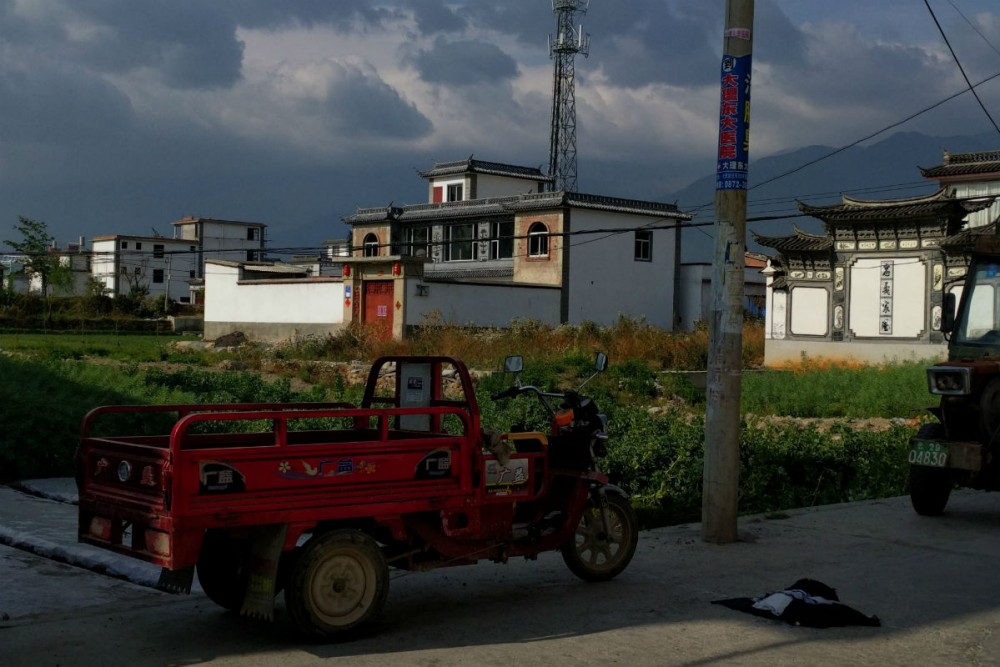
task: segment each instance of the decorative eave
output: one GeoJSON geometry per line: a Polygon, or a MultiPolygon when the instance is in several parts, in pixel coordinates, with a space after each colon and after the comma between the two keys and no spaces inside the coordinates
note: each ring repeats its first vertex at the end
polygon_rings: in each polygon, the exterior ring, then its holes
{"type": "Polygon", "coordinates": [[[682,221],[692,220],[692,216],[679,211],[675,204],[558,191],[516,195],[496,198],[420,204],[395,207],[360,209],[354,214],[341,219],[349,225],[395,222],[406,224],[431,221],[444,222],[489,216],[505,216],[532,211],[551,211],[570,207],[649,216],[682,221]]]}
{"type": "Polygon", "coordinates": [[[505,266],[491,267],[474,266],[467,269],[463,267],[447,267],[443,269],[436,269],[432,266],[425,269],[424,279],[428,281],[455,282],[460,282],[464,280],[477,281],[483,281],[512,282],[513,276],[513,264],[505,266]]]}
{"type": "Polygon", "coordinates": [[[816,235],[805,232],[793,225],[793,235],[778,237],[764,236],[751,232],[755,242],[761,245],[773,248],[782,253],[818,253],[831,252],[833,248],[833,239],[826,235],[816,235]]]}
{"type": "Polygon", "coordinates": [[[796,203],[803,213],[830,223],[843,222],[870,222],[935,218],[946,218],[959,221],[969,214],[989,207],[995,201],[996,196],[977,198],[956,198],[949,195],[943,187],[933,194],[919,197],[888,200],[862,200],[843,195],[843,203],[825,206],[811,206],[800,201],[796,203]]]}
{"type": "Polygon", "coordinates": [[[177,226],[199,223],[209,223],[223,225],[228,225],[244,227],[253,227],[264,228],[268,225],[259,222],[226,220],[207,217],[200,217],[189,216],[178,219],[170,224],[177,226]]]}
{"type": "Polygon", "coordinates": [[[404,207],[398,218],[400,222],[405,223],[423,222],[429,220],[458,220],[476,217],[510,215],[508,204],[517,200],[517,196],[496,198],[412,205],[404,207]]]}
{"type": "Polygon", "coordinates": [[[358,209],[355,214],[342,217],[342,221],[350,225],[361,224],[368,224],[391,221],[397,220],[404,210],[399,207],[395,207],[391,204],[385,207],[375,208],[358,209]]]}
{"type": "Polygon", "coordinates": [[[508,205],[510,210],[518,212],[537,210],[549,210],[570,207],[668,218],[685,221],[693,219],[691,215],[680,212],[675,204],[613,197],[574,192],[560,191],[520,195],[508,205]]]}
{"type": "Polygon", "coordinates": [[[986,235],[995,235],[1000,221],[996,221],[987,225],[967,229],[947,237],[939,242],[939,246],[946,252],[950,254],[954,254],[971,252],[974,249],[977,239],[986,235]]]}
{"type": "Polygon", "coordinates": [[[943,164],[929,168],[918,167],[925,178],[945,179],[978,175],[994,175],[1000,173],[1000,150],[963,153],[953,153],[944,152],[943,164]]]}
{"type": "Polygon", "coordinates": [[[538,168],[527,167],[472,159],[471,155],[467,160],[440,163],[436,163],[430,170],[417,172],[421,177],[428,179],[469,174],[483,174],[551,183],[555,181],[554,177],[545,174],[538,168]]]}

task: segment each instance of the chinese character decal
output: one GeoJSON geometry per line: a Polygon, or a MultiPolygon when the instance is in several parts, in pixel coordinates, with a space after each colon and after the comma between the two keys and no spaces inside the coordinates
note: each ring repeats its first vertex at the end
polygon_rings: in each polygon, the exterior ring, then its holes
{"type": "Polygon", "coordinates": [[[879,302],[879,335],[892,335],[893,293],[893,278],[894,268],[892,259],[884,259],[880,261],[879,302]]]}

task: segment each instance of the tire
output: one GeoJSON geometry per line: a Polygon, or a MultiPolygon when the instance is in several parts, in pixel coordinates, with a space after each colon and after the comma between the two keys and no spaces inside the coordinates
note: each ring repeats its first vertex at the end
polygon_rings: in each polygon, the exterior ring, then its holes
{"type": "Polygon", "coordinates": [[[224,532],[217,530],[208,530],[204,537],[196,569],[200,585],[208,597],[216,604],[230,611],[240,612],[249,580],[252,541],[247,539],[233,539],[224,532]]]}
{"type": "Polygon", "coordinates": [[[335,639],[359,632],[380,614],[388,595],[389,574],[385,558],[377,543],[365,533],[355,530],[335,530],[314,537],[303,547],[292,568],[285,594],[286,607],[293,622],[301,632],[313,639],[335,639]]]}
{"type": "Polygon", "coordinates": [[[627,499],[615,493],[606,493],[610,534],[605,536],[600,508],[592,495],[582,516],[574,537],[562,547],[562,556],[567,566],[575,575],[588,582],[608,581],[622,572],[630,562],[636,550],[638,539],[638,522],[633,508],[627,499]]]}
{"type": "MultiPolygon", "coordinates": [[[[948,501],[954,484],[950,470],[946,468],[937,468],[910,464],[909,473],[910,498],[913,509],[921,516],[937,516],[943,513],[948,501]]],[[[917,438],[936,439],[943,439],[947,436],[943,425],[938,423],[930,423],[922,426],[917,433],[917,438]]]]}

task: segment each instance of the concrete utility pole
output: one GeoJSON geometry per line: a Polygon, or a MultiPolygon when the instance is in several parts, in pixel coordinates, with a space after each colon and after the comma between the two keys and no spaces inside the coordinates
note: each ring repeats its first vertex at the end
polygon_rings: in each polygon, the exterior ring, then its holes
{"type": "Polygon", "coordinates": [[[741,379],[747,187],[747,170],[749,154],[750,83],[754,0],[727,0],[722,67],[716,199],[715,245],[712,278],[712,307],[709,325],[709,349],[702,516],[702,540],[718,543],[729,543],[737,540],[741,379]]]}

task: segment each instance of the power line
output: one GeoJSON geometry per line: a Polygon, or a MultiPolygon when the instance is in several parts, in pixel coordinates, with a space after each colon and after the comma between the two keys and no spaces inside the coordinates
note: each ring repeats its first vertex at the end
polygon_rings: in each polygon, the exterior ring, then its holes
{"type": "Polygon", "coordinates": [[[930,5],[929,0],[924,0],[924,3],[945,43],[946,44],[968,87],[972,93],[980,107],[992,124],[999,135],[1000,133],[1000,128],[987,109],[973,86],[949,40],[930,5]]]}

